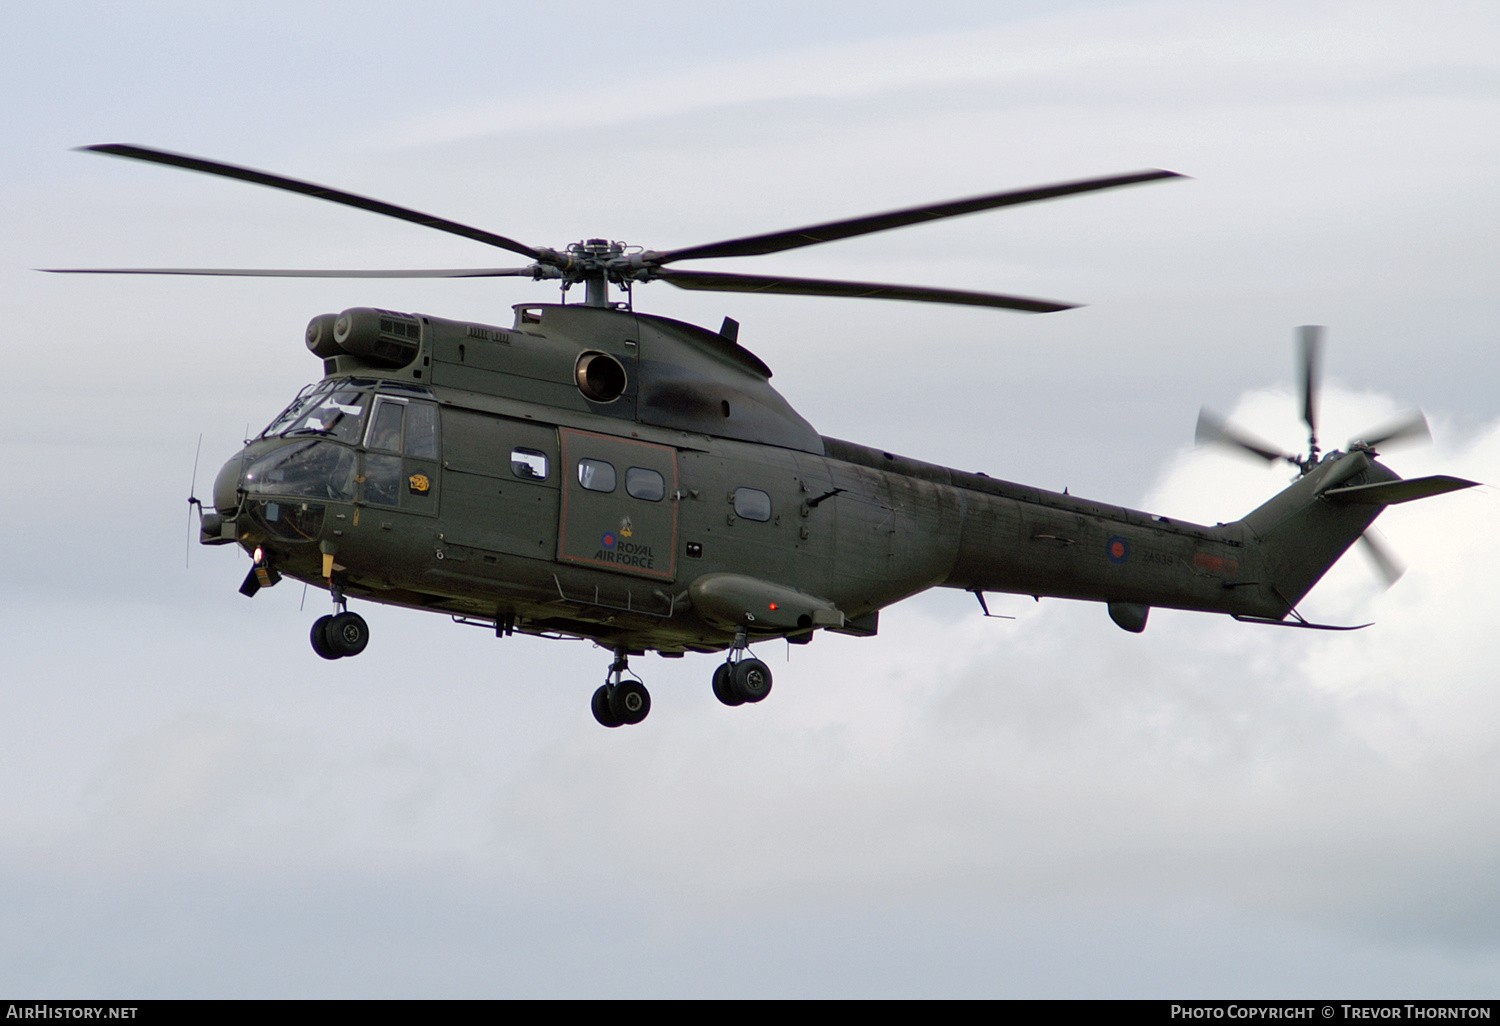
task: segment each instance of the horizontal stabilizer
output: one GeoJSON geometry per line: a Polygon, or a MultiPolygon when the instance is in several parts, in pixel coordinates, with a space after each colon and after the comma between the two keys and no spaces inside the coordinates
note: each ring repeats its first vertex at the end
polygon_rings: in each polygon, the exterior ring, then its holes
{"type": "Polygon", "coordinates": [[[1321,497],[1331,502],[1342,504],[1350,503],[1381,506],[1402,503],[1476,486],[1477,482],[1444,475],[1426,477],[1336,488],[1323,492],[1321,497]]]}

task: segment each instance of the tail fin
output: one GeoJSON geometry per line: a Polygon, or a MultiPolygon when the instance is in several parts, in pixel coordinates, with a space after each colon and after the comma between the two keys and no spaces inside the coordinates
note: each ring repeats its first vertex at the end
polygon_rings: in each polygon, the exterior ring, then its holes
{"type": "Polygon", "coordinates": [[[1404,480],[1363,451],[1332,454],[1285,490],[1243,518],[1242,522],[1258,545],[1260,589],[1277,619],[1289,613],[1371,524],[1386,506],[1474,486],[1478,483],[1444,475],[1404,480]]]}

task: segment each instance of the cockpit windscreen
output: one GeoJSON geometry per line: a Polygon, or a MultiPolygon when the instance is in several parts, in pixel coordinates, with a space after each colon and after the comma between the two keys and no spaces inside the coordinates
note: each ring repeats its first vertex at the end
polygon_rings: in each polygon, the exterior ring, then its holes
{"type": "Polygon", "coordinates": [[[369,398],[368,390],[354,387],[346,382],[322,382],[305,389],[282,414],[262,432],[261,437],[315,435],[326,437],[353,444],[359,440],[362,415],[369,398]]]}

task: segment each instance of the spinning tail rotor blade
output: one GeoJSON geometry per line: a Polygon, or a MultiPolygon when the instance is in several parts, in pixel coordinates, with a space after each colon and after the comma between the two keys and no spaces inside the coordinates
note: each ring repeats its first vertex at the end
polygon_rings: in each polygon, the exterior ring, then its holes
{"type": "Polygon", "coordinates": [[[1350,448],[1362,444],[1374,449],[1384,445],[1412,442],[1431,443],[1431,433],[1424,414],[1419,410],[1413,410],[1368,432],[1363,436],[1350,442],[1350,448]]]}
{"type": "Polygon", "coordinates": [[[1195,442],[1200,445],[1218,444],[1240,449],[1268,462],[1283,460],[1298,466],[1298,459],[1251,435],[1231,426],[1206,408],[1201,408],[1195,432],[1195,442]]]}
{"type": "Polygon", "coordinates": [[[1371,561],[1382,578],[1387,588],[1395,584],[1405,573],[1406,567],[1391,551],[1372,526],[1360,536],[1359,540],[1363,545],[1363,550],[1371,561]]]}
{"type": "Polygon", "coordinates": [[[254,169],[128,144],[101,144],[79,148],[87,152],[96,152],[139,161],[155,163],[243,181],[301,194],[403,220],[477,241],[535,259],[540,257],[539,251],[514,240],[487,231],[392,204],[312,183],[289,178],[254,169]]]}
{"type": "Polygon", "coordinates": [[[1308,427],[1311,447],[1316,451],[1317,411],[1323,327],[1314,325],[1306,325],[1299,328],[1299,355],[1301,366],[1303,409],[1303,418],[1308,427]]]}

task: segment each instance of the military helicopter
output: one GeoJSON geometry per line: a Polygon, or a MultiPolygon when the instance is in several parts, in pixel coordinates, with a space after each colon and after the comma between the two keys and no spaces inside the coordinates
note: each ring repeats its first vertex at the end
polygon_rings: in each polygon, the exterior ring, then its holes
{"type": "MultiPolygon", "coordinates": [[[[763,255],[997,208],[1180,177],[1160,169],[1003,192],[661,252],[590,238],[556,251],[362,196],[248,168],[133,145],[108,144],[83,149],[268,186],[404,220],[507,250],[532,262],[520,267],[427,270],[71,269],[67,272],[379,278],[523,277],[560,283],[563,303],[517,305],[507,327],[366,307],[313,317],[305,341],[324,371],[217,473],[210,510],[194,496],[202,545],[239,544],[253,560],[240,592],[249,597],[287,577],[328,590],[335,610],[311,624],[311,647],[324,660],[357,656],[370,641],[367,622],[347,606],[354,599],[431,611],[505,635],[586,638],[615,653],[591,710],[606,728],[642,722],[651,708],[650,693],[628,668],[633,654],[728,653],[711,677],[714,695],[730,707],[764,700],[772,688],[772,672],[749,648],[773,637],[804,645],[820,630],[874,637],[881,609],[933,586],[969,590],[987,615],[987,591],[1101,602],[1121,629],[1143,632],[1152,606],[1228,614],[1241,621],[1316,629],[1358,629],[1307,622],[1296,605],[1387,506],[1475,485],[1446,475],[1404,480],[1376,459],[1378,446],[1426,432],[1420,413],[1327,454],[1316,443],[1318,332],[1304,328],[1302,390],[1310,443],[1306,456],[1286,454],[1203,412],[1197,436],[1297,467],[1294,483],[1237,522],[1203,526],[991,478],[820,435],[769,383],[771,369],[737,341],[738,323],[727,317],[717,331],[633,309],[633,285],[658,280],[689,290],[894,299],[1054,313],[1070,305],[1009,295],[927,287],[682,270],[682,260],[763,255]],[[581,283],[585,301],[567,304],[567,290],[581,283]]],[[[1392,575],[1395,563],[1366,538],[1392,575]]]]}

